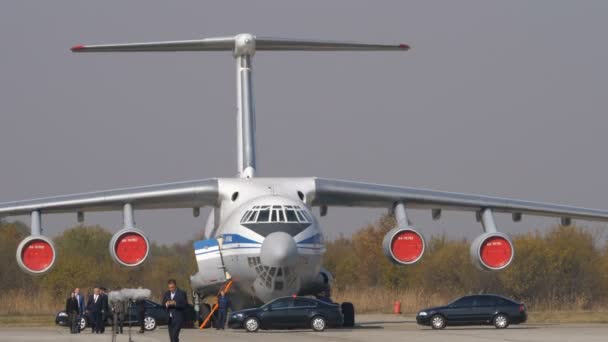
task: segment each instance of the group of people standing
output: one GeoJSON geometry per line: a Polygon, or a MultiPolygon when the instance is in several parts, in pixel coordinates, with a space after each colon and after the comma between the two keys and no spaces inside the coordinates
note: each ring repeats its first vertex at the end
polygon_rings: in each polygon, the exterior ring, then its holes
{"type": "Polygon", "coordinates": [[[74,288],[66,302],[66,314],[68,314],[70,330],[71,333],[80,333],[80,322],[81,318],[87,315],[92,329],[92,333],[101,334],[105,333],[105,321],[109,314],[111,314],[111,309],[106,291],[106,289],[102,287],[95,287],[92,295],[91,293],[85,303],[84,297],[80,293],[80,288],[74,288]]]}
{"type": "Polygon", "coordinates": [[[71,293],[69,297],[66,302],[66,309],[65,311],[68,316],[68,320],[70,328],[71,333],[80,333],[80,318],[85,312],[85,302],[84,297],[80,293],[80,288],[75,288],[71,293]]]}
{"type": "MultiPolygon", "coordinates": [[[[86,302],[79,288],[74,288],[66,302],[66,313],[68,314],[71,333],[80,333],[80,319],[86,315],[92,328],[92,333],[103,334],[105,330],[105,323],[108,317],[114,312],[110,305],[108,296],[104,287],[95,287],[92,294],[88,296],[86,302]]],[[[188,306],[188,298],[186,293],[177,287],[177,283],[174,279],[170,279],[167,284],[167,290],[164,294],[162,300],[162,304],[169,316],[168,329],[170,340],[172,342],[179,342],[179,338],[180,332],[185,320],[185,311],[188,306]]],[[[231,303],[222,290],[218,297],[219,320],[218,329],[223,329],[226,323],[227,313],[228,309],[231,309],[231,303]]],[[[144,333],[143,319],[145,312],[144,300],[139,300],[135,302],[140,326],[140,333],[144,333]]],[[[122,315],[126,312],[119,310],[122,315]]]]}

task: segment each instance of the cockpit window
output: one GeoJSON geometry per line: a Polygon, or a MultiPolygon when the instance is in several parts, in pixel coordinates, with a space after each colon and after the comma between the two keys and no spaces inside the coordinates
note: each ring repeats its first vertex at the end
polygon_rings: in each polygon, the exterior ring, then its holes
{"type": "Polygon", "coordinates": [[[269,222],[270,208],[268,207],[262,207],[262,209],[260,209],[257,220],[257,222],[269,222]]]}
{"type": "Polygon", "coordinates": [[[288,223],[289,222],[297,222],[299,221],[297,218],[293,209],[287,209],[285,210],[286,214],[288,223]]]}
{"type": "Polygon", "coordinates": [[[246,211],[241,219],[241,223],[269,223],[267,222],[276,223],[312,223],[312,217],[304,210],[301,207],[293,205],[287,205],[283,206],[279,205],[274,205],[272,206],[255,206],[251,209],[246,211]]]}

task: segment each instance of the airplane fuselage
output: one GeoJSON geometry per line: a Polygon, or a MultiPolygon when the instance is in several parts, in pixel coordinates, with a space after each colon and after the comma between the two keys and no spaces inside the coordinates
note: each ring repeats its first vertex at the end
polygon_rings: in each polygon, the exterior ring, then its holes
{"type": "Polygon", "coordinates": [[[243,305],[251,300],[265,302],[277,297],[295,294],[312,294],[320,290],[323,284],[320,274],[322,258],[325,248],[322,232],[318,221],[311,211],[309,204],[313,200],[307,197],[312,186],[309,179],[287,178],[256,178],[252,179],[221,179],[219,183],[219,192],[223,194],[221,203],[210,215],[205,231],[206,240],[195,242],[194,247],[200,273],[192,277],[192,286],[208,295],[213,294],[224,275],[234,280],[234,289],[240,296],[232,296],[237,305],[243,305]]]}

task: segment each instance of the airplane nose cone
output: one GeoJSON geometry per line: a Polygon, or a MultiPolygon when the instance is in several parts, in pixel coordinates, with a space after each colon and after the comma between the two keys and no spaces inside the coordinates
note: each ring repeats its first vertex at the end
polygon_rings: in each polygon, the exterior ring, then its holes
{"type": "Polygon", "coordinates": [[[284,232],[273,232],[266,237],[262,244],[260,257],[263,265],[279,267],[283,266],[294,266],[297,262],[297,246],[292,236],[284,232]]]}

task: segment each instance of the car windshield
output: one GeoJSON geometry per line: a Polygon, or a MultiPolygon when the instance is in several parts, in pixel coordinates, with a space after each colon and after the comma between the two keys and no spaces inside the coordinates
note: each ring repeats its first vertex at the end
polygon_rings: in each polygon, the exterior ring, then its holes
{"type": "Polygon", "coordinates": [[[456,298],[448,302],[448,306],[452,306],[459,300],[463,298],[464,297],[458,297],[460,298],[456,298]]]}

